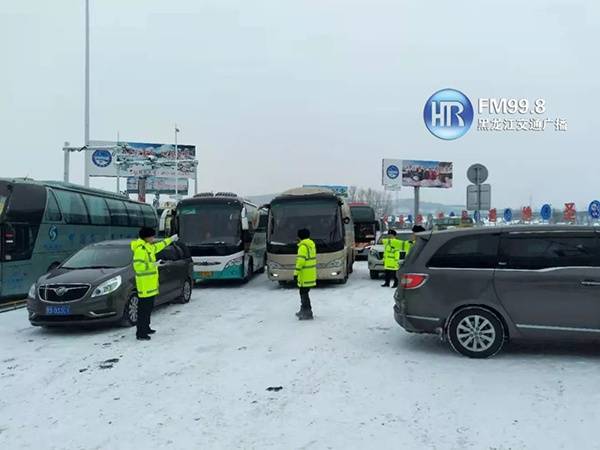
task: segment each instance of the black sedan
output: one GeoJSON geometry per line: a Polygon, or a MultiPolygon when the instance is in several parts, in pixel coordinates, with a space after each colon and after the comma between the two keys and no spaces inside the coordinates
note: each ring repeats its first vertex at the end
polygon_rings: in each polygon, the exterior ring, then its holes
{"type": "MultiPolygon", "coordinates": [[[[79,325],[95,323],[119,323],[125,326],[132,326],[136,324],[138,299],[135,284],[130,241],[120,240],[101,242],[84,247],[59,266],[40,278],[30,289],[27,304],[30,323],[37,326],[62,325],[79,325]]],[[[193,263],[188,249],[183,244],[177,243],[168,247],[158,254],[159,266],[160,293],[154,304],[173,302],[186,303],[190,301],[192,290],[193,263]]]]}

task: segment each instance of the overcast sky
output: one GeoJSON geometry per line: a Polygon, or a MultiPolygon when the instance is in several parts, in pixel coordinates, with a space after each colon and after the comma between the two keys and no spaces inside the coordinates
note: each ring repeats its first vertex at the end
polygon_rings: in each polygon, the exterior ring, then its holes
{"type": "MultiPolygon", "coordinates": [[[[421,200],[464,203],[467,166],[475,161],[488,165],[495,207],[551,202],[556,206],[575,200],[580,210],[600,194],[598,129],[600,10],[599,1],[507,0],[502,2],[366,0],[91,0],[91,139],[111,140],[120,132],[121,140],[172,143],[174,123],[181,127],[180,141],[198,146],[200,190],[231,190],[246,194],[270,193],[307,183],[351,184],[378,187],[381,181],[381,157],[454,161],[455,183],[453,190],[423,189],[421,200]],[[422,120],[423,104],[433,92],[446,86],[462,90],[475,104],[477,97],[545,98],[548,110],[545,117],[567,119],[568,132],[521,133],[469,131],[464,137],[448,143],[429,134],[422,120]]],[[[62,142],[83,143],[84,0],[0,1],[0,127],[3,147],[0,177],[62,178],[62,142]]],[[[80,157],[72,159],[72,181],[82,182],[83,162],[80,157]]],[[[94,179],[92,186],[114,188],[114,181],[94,179]]],[[[408,187],[399,196],[412,197],[408,187]]]]}

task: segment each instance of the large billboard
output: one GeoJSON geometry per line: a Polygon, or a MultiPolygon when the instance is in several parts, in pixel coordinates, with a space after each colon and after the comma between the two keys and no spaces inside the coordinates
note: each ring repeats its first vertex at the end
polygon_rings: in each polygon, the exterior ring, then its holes
{"type": "MultiPolygon", "coordinates": [[[[133,163],[125,168],[116,164],[117,160],[122,157],[131,161],[137,158],[142,161],[149,156],[153,156],[158,164],[166,162],[173,162],[173,165],[166,167],[157,167],[152,174],[158,177],[175,177],[175,144],[169,144],[126,142],[99,141],[90,141],[89,147],[93,149],[86,152],[86,165],[90,176],[94,177],[141,176],[147,169],[146,165],[133,163]],[[94,150],[93,147],[102,147],[94,150]],[[116,151],[118,145],[120,150],[116,151]]],[[[178,177],[187,178],[195,178],[195,167],[193,161],[196,157],[196,149],[194,145],[178,145],[177,154],[179,169],[178,177]]]]}
{"type": "Polygon", "coordinates": [[[382,184],[386,190],[400,190],[402,184],[401,173],[402,161],[398,159],[382,159],[382,184]]]}
{"type": "MultiPolygon", "coordinates": [[[[148,194],[175,194],[175,178],[167,178],[150,176],[146,178],[146,187],[145,192],[148,194]]],[[[139,177],[127,177],[127,192],[134,194],[138,193],[138,185],[139,177]]],[[[189,183],[187,178],[179,178],[177,183],[178,187],[178,194],[184,194],[188,193],[189,183]]]]}
{"type": "Polygon", "coordinates": [[[402,160],[402,186],[419,187],[452,188],[453,166],[453,162],[413,160],[402,160]]]}

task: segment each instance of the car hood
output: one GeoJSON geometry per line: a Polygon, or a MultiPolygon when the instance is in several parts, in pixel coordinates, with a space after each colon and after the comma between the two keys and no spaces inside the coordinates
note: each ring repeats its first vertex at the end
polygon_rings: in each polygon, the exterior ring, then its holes
{"type": "Polygon", "coordinates": [[[121,275],[125,278],[130,275],[132,275],[132,269],[128,267],[123,268],[99,269],[77,269],[71,270],[59,268],[43,276],[38,280],[38,284],[58,284],[85,283],[93,285],[96,285],[117,275],[121,275]]]}

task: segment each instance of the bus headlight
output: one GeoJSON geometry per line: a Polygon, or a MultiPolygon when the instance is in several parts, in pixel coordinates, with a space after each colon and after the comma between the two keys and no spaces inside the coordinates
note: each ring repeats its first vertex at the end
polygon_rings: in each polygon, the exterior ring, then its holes
{"type": "Polygon", "coordinates": [[[34,299],[35,299],[36,295],[36,283],[34,283],[30,288],[29,292],[28,293],[28,297],[34,299]]]}
{"type": "Polygon", "coordinates": [[[113,292],[119,288],[122,283],[122,279],[120,275],[108,280],[102,283],[96,288],[94,290],[92,294],[92,298],[101,296],[106,295],[113,292]]]}
{"type": "Polygon", "coordinates": [[[238,257],[229,261],[228,261],[224,267],[224,269],[227,269],[234,266],[238,266],[242,265],[243,261],[243,257],[238,257]]]}

